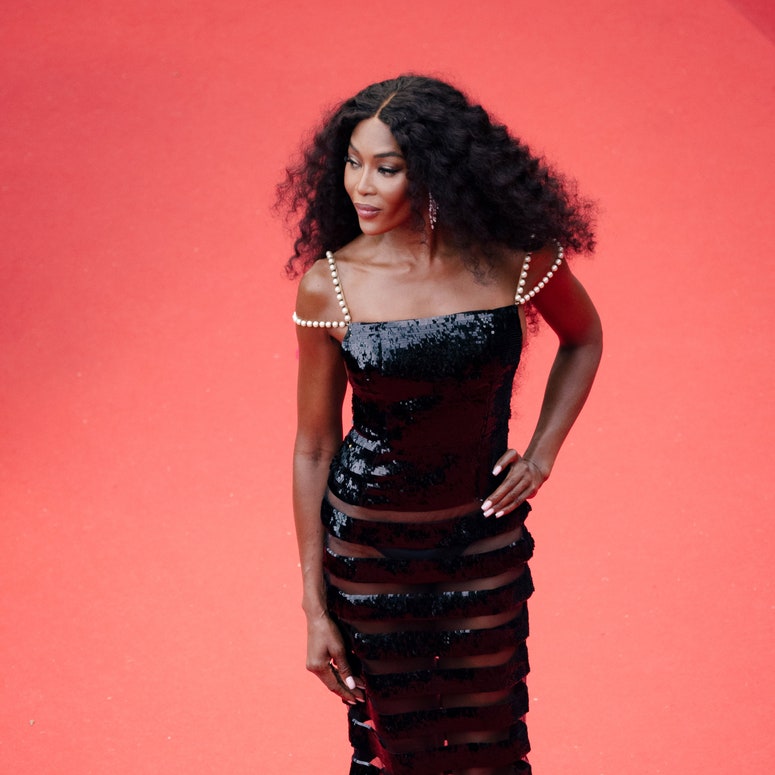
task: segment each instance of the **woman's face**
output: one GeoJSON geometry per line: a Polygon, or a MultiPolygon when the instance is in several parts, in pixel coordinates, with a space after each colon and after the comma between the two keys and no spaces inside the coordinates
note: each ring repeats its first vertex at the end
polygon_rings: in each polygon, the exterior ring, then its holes
{"type": "Polygon", "coordinates": [[[373,235],[385,233],[408,222],[411,215],[411,205],[407,195],[408,183],[405,160],[388,126],[377,118],[370,118],[359,123],[352,133],[345,166],[344,179],[345,188],[355,207],[363,233],[373,235]]]}

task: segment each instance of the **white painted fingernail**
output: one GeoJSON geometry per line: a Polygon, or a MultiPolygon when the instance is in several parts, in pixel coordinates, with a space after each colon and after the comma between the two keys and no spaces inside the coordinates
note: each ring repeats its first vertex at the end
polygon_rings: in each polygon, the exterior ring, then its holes
{"type": "Polygon", "coordinates": [[[492,470],[492,474],[496,476],[502,471],[502,467],[500,465],[496,465],[492,470]]]}
{"type": "Polygon", "coordinates": [[[484,512],[484,516],[487,517],[491,516],[493,513],[493,509],[491,508],[484,512]]]}
{"type": "Polygon", "coordinates": [[[345,680],[345,684],[350,690],[354,690],[356,688],[356,684],[355,679],[351,676],[347,676],[345,680]]]}
{"type": "Polygon", "coordinates": [[[491,508],[492,504],[490,500],[486,500],[481,506],[482,511],[486,511],[491,508]]]}
{"type": "Polygon", "coordinates": [[[498,511],[495,515],[496,518],[499,518],[503,516],[505,512],[503,511],[498,511]]]}

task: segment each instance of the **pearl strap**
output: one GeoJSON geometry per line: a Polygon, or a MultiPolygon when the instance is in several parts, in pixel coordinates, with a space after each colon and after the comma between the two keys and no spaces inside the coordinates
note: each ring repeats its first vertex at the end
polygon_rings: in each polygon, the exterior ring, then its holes
{"type": "Polygon", "coordinates": [[[564,258],[564,249],[560,243],[556,241],[557,249],[557,253],[556,258],[549,270],[539,282],[528,292],[524,294],[524,289],[532,256],[530,252],[525,254],[515,296],[515,301],[517,305],[523,305],[532,299],[546,284],[557,271],[564,258]]]}
{"type": "MultiPolygon", "coordinates": [[[[292,317],[294,323],[302,327],[327,328],[346,328],[352,320],[344,295],[339,278],[335,259],[332,251],[327,251],[326,256],[338,303],[342,311],[343,321],[322,321],[301,319],[294,310],[292,317]]],[[[557,242],[557,252],[555,260],[550,268],[541,280],[528,292],[524,293],[525,285],[532,256],[531,252],[525,254],[515,295],[515,301],[516,305],[522,305],[530,301],[546,284],[557,271],[564,258],[564,250],[561,244],[557,242]]]]}
{"type": "Polygon", "coordinates": [[[327,328],[345,328],[351,321],[351,316],[345,300],[344,295],[339,278],[335,259],[332,251],[327,251],[326,256],[338,303],[341,309],[343,317],[343,321],[320,321],[306,320],[299,317],[294,310],[292,317],[295,324],[302,327],[327,328]]]}

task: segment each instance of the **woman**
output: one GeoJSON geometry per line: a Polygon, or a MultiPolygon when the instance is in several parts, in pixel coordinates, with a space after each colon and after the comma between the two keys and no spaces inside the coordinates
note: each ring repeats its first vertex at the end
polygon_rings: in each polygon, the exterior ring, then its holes
{"type": "Polygon", "coordinates": [[[280,189],[280,200],[301,216],[289,272],[304,268],[294,315],[299,341],[298,426],[294,454],[294,511],[303,577],[303,606],[308,622],[307,667],[348,705],[353,775],[530,773],[526,727],[527,600],[533,589],[527,562],[534,545],[524,525],[531,499],[549,475],[561,445],[586,399],[601,355],[601,328],[595,309],[563,259],[565,250],[588,251],[594,244],[587,207],[523,145],[453,87],[434,79],[410,75],[371,85],[333,111],[280,189]],[[537,426],[522,455],[507,446],[512,381],[519,360],[528,307],[542,317],[560,338],[537,426]],[[342,406],[348,380],[353,392],[353,427],[343,440],[342,406]]]}

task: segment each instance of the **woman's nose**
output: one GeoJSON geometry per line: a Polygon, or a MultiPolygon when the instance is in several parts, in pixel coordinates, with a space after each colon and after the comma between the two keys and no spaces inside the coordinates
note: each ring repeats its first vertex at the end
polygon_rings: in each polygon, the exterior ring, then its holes
{"type": "Polygon", "coordinates": [[[356,186],[358,193],[363,194],[373,193],[374,189],[373,180],[371,171],[364,167],[362,170],[356,186]]]}

